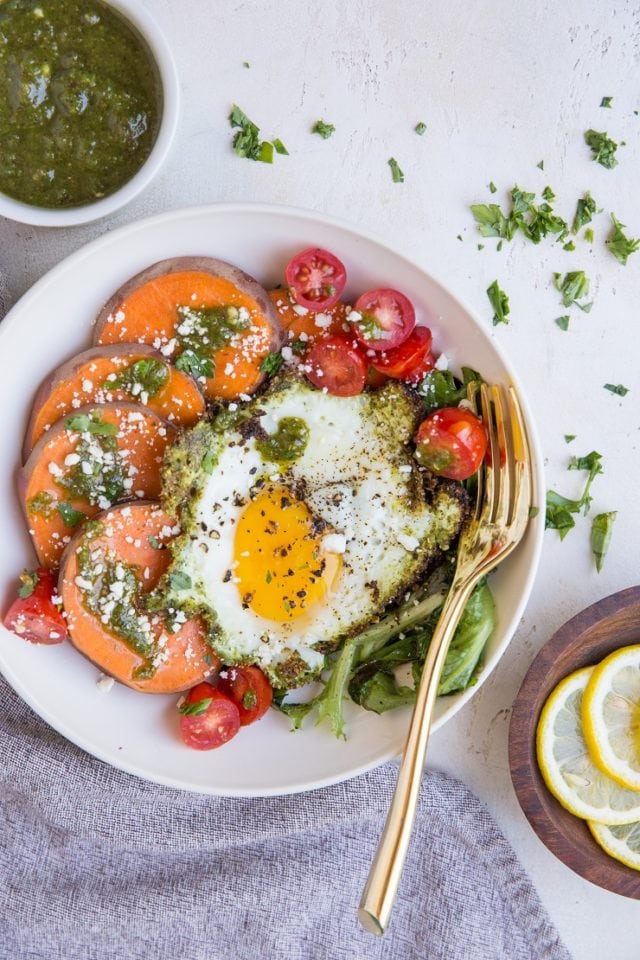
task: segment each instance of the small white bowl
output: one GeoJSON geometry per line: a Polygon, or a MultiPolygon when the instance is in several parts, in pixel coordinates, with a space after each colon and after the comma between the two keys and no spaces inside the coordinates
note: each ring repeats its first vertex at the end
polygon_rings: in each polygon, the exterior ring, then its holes
{"type": "Polygon", "coordinates": [[[35,206],[13,199],[0,192],[0,216],[31,225],[57,227],[83,224],[103,217],[114,212],[129,202],[145,188],[160,169],[168,153],[176,131],[179,114],[180,96],[179,82],[175,63],[167,41],[155,21],[143,6],[135,0],[105,0],[134,26],[147,44],[158,69],[162,95],[161,119],[155,143],[148,157],[136,174],[115,192],[95,202],[75,207],[58,209],[35,206]]]}

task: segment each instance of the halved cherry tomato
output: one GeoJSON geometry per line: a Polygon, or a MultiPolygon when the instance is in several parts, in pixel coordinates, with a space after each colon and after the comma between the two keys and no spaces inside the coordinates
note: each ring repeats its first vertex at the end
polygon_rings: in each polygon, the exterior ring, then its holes
{"type": "Polygon", "coordinates": [[[361,393],[365,385],[367,373],[367,363],[352,338],[333,336],[316,342],[305,359],[306,376],[317,388],[326,388],[329,393],[338,396],[351,396],[361,393]]]}
{"type": "Polygon", "coordinates": [[[217,748],[234,737],[240,728],[240,716],[238,706],[228,697],[209,683],[203,682],[190,689],[180,709],[180,732],[183,742],[189,747],[199,750],[208,750],[217,748]]]}
{"type": "Polygon", "coordinates": [[[273,695],[271,685],[261,670],[255,666],[236,666],[223,669],[219,675],[217,688],[235,702],[239,710],[241,726],[248,725],[261,718],[268,710],[272,702],[273,695]]]}
{"type": "Polygon", "coordinates": [[[367,372],[366,385],[373,389],[377,389],[386,383],[389,377],[375,369],[373,366],[370,366],[367,372]]]}
{"type": "Polygon", "coordinates": [[[346,269],[340,260],[329,252],[321,248],[308,248],[293,257],[286,266],[285,275],[287,285],[293,289],[296,301],[300,305],[314,311],[327,310],[339,300],[346,283],[346,269]]]}
{"type": "Polygon", "coordinates": [[[62,643],[68,636],[67,624],[59,607],[53,601],[57,598],[56,579],[52,571],[39,567],[35,572],[25,572],[21,577],[21,592],[32,591],[27,595],[19,596],[11,605],[3,621],[5,627],[23,639],[33,643],[52,645],[62,643]]]}
{"type": "Polygon", "coordinates": [[[412,383],[419,383],[427,372],[433,368],[434,360],[431,353],[432,337],[431,331],[426,327],[420,326],[415,328],[408,338],[399,346],[385,351],[370,359],[371,364],[377,371],[395,379],[405,380],[412,383]]]}
{"type": "Polygon", "coordinates": [[[465,409],[457,407],[448,407],[437,410],[422,422],[415,437],[416,449],[416,458],[420,464],[442,477],[461,481],[471,476],[479,469],[487,450],[487,434],[485,426],[479,418],[465,409]]]}
{"type": "Polygon", "coordinates": [[[352,313],[350,317],[357,337],[367,348],[377,351],[386,351],[403,343],[409,336],[415,327],[416,319],[414,307],[405,295],[393,289],[382,288],[366,292],[359,297],[354,306],[356,317],[352,313]]]}

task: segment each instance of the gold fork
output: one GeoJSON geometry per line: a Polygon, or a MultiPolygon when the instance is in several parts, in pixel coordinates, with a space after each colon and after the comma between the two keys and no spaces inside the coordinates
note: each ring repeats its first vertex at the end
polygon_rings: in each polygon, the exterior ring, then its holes
{"type": "Polygon", "coordinates": [[[485,462],[478,475],[478,486],[474,514],[460,536],[455,574],[432,638],[425,661],[398,775],[396,787],[380,842],[366,882],[358,912],[360,923],[369,932],[379,935],[384,933],[389,920],[407,851],[414,820],[438,684],[451,639],[473,589],[480,580],[511,553],[523,537],[530,516],[532,491],[532,471],[530,450],[524,418],[514,389],[473,384],[469,392],[469,399],[477,411],[478,392],[483,420],[487,429],[489,441],[485,462]]]}

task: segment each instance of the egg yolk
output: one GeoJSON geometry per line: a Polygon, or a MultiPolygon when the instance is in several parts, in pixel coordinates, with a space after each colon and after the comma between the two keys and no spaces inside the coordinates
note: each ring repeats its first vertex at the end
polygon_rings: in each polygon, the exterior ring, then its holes
{"type": "Polygon", "coordinates": [[[278,622],[292,621],[302,616],[328,592],[341,566],[341,555],[322,550],[322,538],[327,533],[303,501],[296,499],[285,487],[270,487],[263,490],[248,504],[237,522],[234,549],[234,573],[243,604],[261,617],[278,622]]]}

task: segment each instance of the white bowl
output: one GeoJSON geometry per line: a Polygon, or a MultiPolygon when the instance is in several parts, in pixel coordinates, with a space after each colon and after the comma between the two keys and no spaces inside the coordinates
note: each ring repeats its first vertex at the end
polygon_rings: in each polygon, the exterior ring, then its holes
{"type": "Polygon", "coordinates": [[[13,199],[0,192],[0,215],[15,221],[38,226],[59,227],[82,224],[104,217],[128,203],[146,187],[161,167],[168,153],[176,131],[179,114],[180,96],[179,82],[175,63],[167,41],[153,18],[137,0],[104,0],[134,26],[147,44],[158,69],[162,95],[162,109],[160,125],[154,145],[146,161],[134,176],[115,192],[95,202],[71,208],[58,209],[35,206],[13,199]]]}
{"type": "MultiPolygon", "coordinates": [[[[39,281],[0,324],[0,354],[4,376],[0,377],[0,410],[4,411],[0,436],[0,601],[5,609],[21,568],[34,566],[33,552],[16,496],[14,478],[32,398],[40,381],[55,366],[90,344],[93,321],[107,298],[130,277],[156,261],[170,257],[201,254],[233,262],[268,286],[281,282],[285,263],[295,252],[313,245],[333,250],[348,267],[347,299],[373,287],[397,287],[415,303],[418,320],[432,326],[436,350],[445,352],[456,366],[471,365],[490,381],[515,384],[522,400],[532,439],[534,462],[534,504],[545,503],[541,453],[521,386],[487,324],[480,321],[429,274],[369,234],[313,212],[256,204],[222,204],[165,213],[108,233],[72,255],[39,281]]],[[[37,647],[0,627],[0,670],[15,689],[52,727],[93,755],[124,770],[167,785],[213,794],[239,796],[285,794],[321,786],[358,774],[397,755],[404,744],[409,714],[405,708],[379,716],[347,702],[347,741],[335,739],[327,725],[309,727],[292,734],[288,718],[272,710],[259,723],[243,729],[230,744],[205,754],[184,747],[177,734],[176,696],[145,696],[117,683],[106,697],[96,687],[98,670],[69,645],[37,647]]],[[[544,527],[544,509],[531,521],[523,542],[490,578],[498,615],[498,626],[488,645],[477,685],[437,701],[434,731],[474,695],[504,653],[522,615],[538,564],[544,527]]]]}

